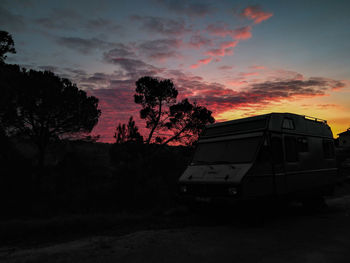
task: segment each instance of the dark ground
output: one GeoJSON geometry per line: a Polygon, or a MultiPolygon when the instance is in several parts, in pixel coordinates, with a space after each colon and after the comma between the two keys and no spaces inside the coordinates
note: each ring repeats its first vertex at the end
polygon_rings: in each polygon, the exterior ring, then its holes
{"type": "Polygon", "coordinates": [[[239,216],[242,211],[235,207],[226,207],[199,213],[193,213],[183,208],[174,209],[162,213],[155,211],[151,214],[127,214],[76,216],[62,217],[50,219],[25,219],[0,223],[1,239],[0,262],[233,262],[350,262],[350,196],[348,191],[349,185],[340,189],[338,196],[327,200],[328,207],[314,210],[307,210],[297,203],[287,206],[267,206],[263,213],[245,212],[245,216],[239,216]]]}

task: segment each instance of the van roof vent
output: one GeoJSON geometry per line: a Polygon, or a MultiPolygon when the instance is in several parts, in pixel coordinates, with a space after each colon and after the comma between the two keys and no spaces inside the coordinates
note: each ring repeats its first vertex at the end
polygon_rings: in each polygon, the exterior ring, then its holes
{"type": "Polygon", "coordinates": [[[305,115],[303,117],[307,120],[309,120],[322,123],[327,124],[327,120],[325,120],[318,118],[313,117],[305,115]]]}

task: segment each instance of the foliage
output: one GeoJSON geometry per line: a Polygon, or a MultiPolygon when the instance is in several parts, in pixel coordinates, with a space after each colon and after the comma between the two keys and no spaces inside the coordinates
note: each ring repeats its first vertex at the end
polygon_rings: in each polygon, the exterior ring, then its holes
{"type": "MultiPolygon", "coordinates": [[[[186,99],[176,104],[176,99],[178,92],[170,79],[160,80],[150,77],[141,77],[136,83],[136,93],[134,96],[135,102],[142,105],[140,112],[141,119],[146,119],[146,127],[150,129],[150,132],[147,141],[148,145],[151,141],[155,131],[163,130],[168,136],[156,136],[154,142],[158,144],[167,144],[171,142],[179,142],[191,145],[197,140],[199,135],[207,124],[214,123],[215,120],[212,116],[212,112],[202,106],[197,105],[196,103],[192,104],[186,99]]],[[[121,126],[119,128],[121,136],[125,131],[125,127],[121,126]]]]}
{"type": "Polygon", "coordinates": [[[5,54],[8,53],[16,53],[16,51],[14,47],[14,42],[11,35],[8,32],[0,30],[0,64],[4,63],[4,61],[6,58],[5,54]]]}
{"type": "Polygon", "coordinates": [[[43,160],[46,148],[51,141],[56,140],[90,132],[97,122],[101,112],[97,109],[98,103],[98,99],[92,96],[87,96],[85,91],[78,89],[76,85],[72,83],[67,79],[61,78],[53,73],[46,71],[44,72],[32,70],[26,71],[10,65],[3,65],[0,74],[1,91],[4,96],[10,98],[11,103],[4,103],[0,107],[5,108],[7,113],[2,116],[2,123],[6,130],[7,134],[14,134],[18,136],[29,138],[36,144],[39,150],[39,165],[43,160]],[[9,78],[7,73],[11,73],[9,78]]]}
{"type": "Polygon", "coordinates": [[[132,116],[129,119],[128,124],[121,124],[120,122],[116,129],[116,131],[114,135],[115,140],[116,138],[116,143],[118,144],[132,141],[133,142],[137,142],[141,143],[143,142],[143,138],[141,134],[139,133],[138,128],[135,123],[132,116]]]}
{"type": "Polygon", "coordinates": [[[140,111],[140,117],[146,120],[146,127],[150,129],[150,132],[146,141],[147,145],[151,142],[154,132],[162,127],[164,122],[164,116],[166,119],[166,106],[170,106],[175,103],[178,92],[175,87],[172,81],[167,79],[163,80],[158,80],[158,79],[146,76],[139,79],[136,83],[136,93],[134,96],[135,103],[139,104],[143,107],[140,111]]]}
{"type": "Polygon", "coordinates": [[[0,64],[0,90],[1,94],[0,99],[0,130],[8,135],[13,131],[13,127],[11,128],[18,120],[16,119],[17,111],[17,100],[20,93],[20,87],[26,86],[25,78],[22,76],[24,75],[22,71],[18,65],[14,65],[0,64]]]}
{"type": "Polygon", "coordinates": [[[207,124],[214,123],[215,119],[211,116],[212,112],[206,109],[205,107],[197,105],[196,103],[192,104],[187,100],[189,99],[185,99],[180,102],[170,107],[169,120],[165,125],[169,129],[173,131],[173,135],[163,143],[166,144],[172,141],[184,142],[189,145],[192,145],[196,140],[207,124]]]}

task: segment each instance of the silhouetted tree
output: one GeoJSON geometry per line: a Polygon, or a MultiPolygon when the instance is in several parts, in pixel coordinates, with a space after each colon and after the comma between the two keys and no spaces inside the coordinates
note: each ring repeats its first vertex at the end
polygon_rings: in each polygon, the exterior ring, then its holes
{"type": "Polygon", "coordinates": [[[215,120],[212,116],[212,112],[202,106],[197,105],[196,103],[192,104],[187,100],[189,99],[185,99],[180,102],[170,107],[169,117],[169,121],[165,125],[168,129],[173,131],[173,135],[162,143],[166,144],[173,141],[186,142],[186,144],[191,144],[198,139],[198,137],[208,123],[214,123],[215,120]]]}
{"type": "Polygon", "coordinates": [[[154,132],[164,126],[164,121],[163,116],[166,116],[167,108],[168,107],[176,103],[176,100],[178,93],[172,81],[168,79],[162,80],[146,76],[141,78],[137,80],[136,85],[136,93],[134,96],[135,103],[139,104],[143,107],[140,112],[140,117],[146,120],[146,127],[151,130],[146,141],[147,145],[151,142],[154,132]]]}
{"type": "Polygon", "coordinates": [[[141,143],[143,142],[143,138],[141,134],[139,133],[138,128],[135,123],[132,116],[129,119],[128,124],[121,124],[120,122],[116,129],[114,136],[115,139],[117,144],[128,142],[137,142],[141,143]]]}
{"type": "MultiPolygon", "coordinates": [[[[39,166],[42,167],[44,163],[45,154],[50,141],[67,138],[71,136],[82,135],[91,131],[97,123],[101,112],[98,108],[98,99],[92,96],[87,96],[86,92],[77,88],[78,87],[67,79],[58,77],[54,73],[46,71],[44,72],[32,70],[28,71],[22,70],[18,76],[22,81],[10,79],[6,80],[14,87],[16,92],[13,105],[15,108],[11,121],[7,127],[7,131],[14,133],[19,136],[30,138],[37,146],[39,153],[39,166]]],[[[0,83],[3,83],[3,79],[0,79],[0,83]]]]}
{"type": "Polygon", "coordinates": [[[0,64],[4,63],[4,61],[6,58],[5,54],[8,53],[16,53],[16,51],[14,47],[14,42],[11,35],[8,32],[0,30],[0,64]]]}
{"type": "Polygon", "coordinates": [[[0,63],[0,123],[0,130],[4,135],[9,136],[13,132],[13,128],[11,128],[16,121],[17,109],[17,101],[19,92],[19,87],[26,85],[25,82],[22,71],[18,65],[9,65],[4,63],[2,64],[0,63]]]}

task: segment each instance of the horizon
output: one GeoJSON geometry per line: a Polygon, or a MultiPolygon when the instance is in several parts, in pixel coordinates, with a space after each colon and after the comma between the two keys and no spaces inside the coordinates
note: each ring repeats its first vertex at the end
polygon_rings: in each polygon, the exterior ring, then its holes
{"type": "Polygon", "coordinates": [[[215,4],[210,1],[193,1],[153,0],[146,4],[141,1],[77,1],[71,2],[5,0],[0,7],[0,29],[8,31],[13,37],[17,54],[9,54],[6,62],[37,70],[49,70],[76,83],[78,87],[99,99],[99,108],[103,112],[91,135],[101,135],[100,142],[109,143],[114,141],[113,134],[118,123],[125,123],[132,115],[143,134],[147,133],[144,122],[139,118],[140,106],[133,102],[136,80],[143,76],[171,79],[179,92],[178,101],[186,98],[210,109],[217,122],[227,121],[274,112],[288,112],[326,120],[335,137],[350,127],[349,105],[350,79],[350,33],[348,29],[350,18],[347,13],[350,2],[307,1],[221,1],[215,4]]]}

